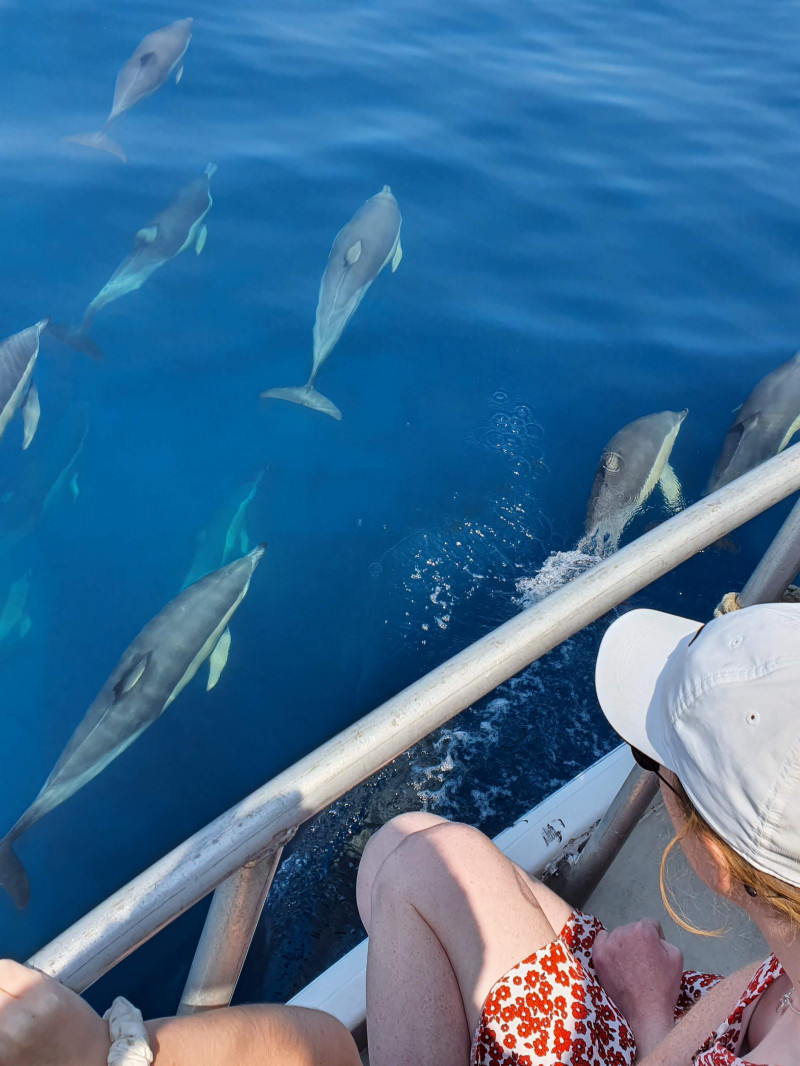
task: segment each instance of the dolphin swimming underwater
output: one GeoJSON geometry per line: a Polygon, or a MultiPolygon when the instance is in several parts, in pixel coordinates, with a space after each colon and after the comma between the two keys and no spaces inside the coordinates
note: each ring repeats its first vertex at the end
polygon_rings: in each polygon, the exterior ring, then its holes
{"type": "Polygon", "coordinates": [[[49,419],[31,447],[16,477],[0,487],[0,558],[5,557],[32,532],[42,517],[64,490],[68,489],[73,500],[78,498],[77,463],[85,442],[89,427],[89,406],[85,403],[70,404],[57,418],[49,419]]]}
{"type": "Polygon", "coordinates": [[[0,882],[20,909],[28,903],[30,889],[27,874],[11,846],[31,826],[89,782],[131,745],[163,712],[191,680],[203,662],[209,658],[208,690],[216,684],[227,660],[230,643],[229,621],[248,591],[252,576],[266,548],[260,545],[245,556],[195,583],[172,600],[145,626],[126,651],[73,734],[36,799],[0,843],[0,882]]]}
{"type": "Polygon", "coordinates": [[[36,432],[40,415],[39,396],[32,378],[33,372],[39,352],[40,336],[50,320],[46,317],[34,325],[5,339],[0,345],[0,439],[16,411],[21,408],[24,426],[22,448],[28,448],[36,432]]]}
{"type": "Polygon", "coordinates": [[[721,451],[709,480],[706,492],[713,492],[783,450],[800,428],[800,351],[794,357],[768,374],[758,383],[738,410],[724,440],[721,451]]]}
{"type": "Polygon", "coordinates": [[[370,286],[384,267],[390,263],[394,273],[402,258],[400,232],[402,220],[398,204],[389,186],[385,185],[381,192],[367,200],[335,238],[321,282],[313,334],[313,362],[311,374],[304,387],[273,388],[261,393],[261,397],[283,399],[318,410],[340,420],[342,416],[337,406],[313,387],[317,375],[370,286]]]}
{"type": "Polygon", "coordinates": [[[679,430],[689,410],[679,412],[664,411],[639,418],[619,430],[605,446],[596,474],[587,509],[585,536],[579,544],[579,551],[595,547],[599,554],[606,555],[616,550],[624,529],[659,483],[667,505],[674,509],[681,507],[681,487],[668,461],[679,430]]]}
{"type": "Polygon", "coordinates": [[[96,316],[104,307],[141,287],[155,271],[193,245],[198,256],[205,246],[207,234],[205,219],[213,203],[210,188],[210,180],[218,168],[210,162],[201,178],[196,179],[182,189],[173,201],[136,233],[134,250],[127,256],[87,307],[78,326],[72,327],[51,323],[47,330],[67,344],[100,360],[103,354],[99,347],[87,334],[96,316]]]}
{"type": "Polygon", "coordinates": [[[31,625],[31,620],[27,610],[27,603],[30,585],[31,572],[29,571],[10,585],[5,603],[0,611],[0,644],[16,631],[19,639],[23,639],[30,629],[31,625]]]}
{"type": "Polygon", "coordinates": [[[247,552],[249,548],[249,539],[245,524],[248,510],[257,493],[264,474],[262,469],[255,478],[237,487],[218,510],[211,522],[198,536],[192,563],[182,585],[184,589],[208,573],[228,563],[237,554],[247,552]]]}
{"type": "Polygon", "coordinates": [[[144,38],[118,73],[112,106],[102,131],[68,136],[63,140],[106,151],[127,162],[126,154],[120,145],[107,136],[107,132],[113,121],[140,101],[162,87],[174,71],[176,84],[180,81],[183,71],[183,59],[191,39],[192,18],[184,18],[153,32],[144,38]]]}

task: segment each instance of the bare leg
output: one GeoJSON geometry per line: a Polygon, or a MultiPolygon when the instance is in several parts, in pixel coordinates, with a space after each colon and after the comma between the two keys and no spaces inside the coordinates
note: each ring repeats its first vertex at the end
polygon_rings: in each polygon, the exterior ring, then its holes
{"type": "Polygon", "coordinates": [[[482,1005],[493,984],[514,965],[552,940],[570,913],[569,906],[524,873],[477,830],[424,815],[406,815],[381,830],[365,851],[363,876],[359,874],[359,899],[370,937],[367,983],[368,1030],[372,1066],[465,1066],[482,1005]]]}
{"type": "Polygon", "coordinates": [[[341,1023],[329,1015],[308,1009],[266,1005],[228,1008],[192,1016],[164,1018],[146,1023],[155,1057],[154,1066],[284,1066],[361,1066],[361,1060],[351,1035],[341,1023]]]}

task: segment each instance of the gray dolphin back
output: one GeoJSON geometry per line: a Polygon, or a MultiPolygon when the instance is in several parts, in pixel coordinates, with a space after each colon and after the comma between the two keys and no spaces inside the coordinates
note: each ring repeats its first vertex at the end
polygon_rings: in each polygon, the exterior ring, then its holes
{"type": "Polygon", "coordinates": [[[114,97],[109,122],[164,85],[170,74],[177,66],[187,49],[191,38],[192,18],[179,20],[147,35],[141,42],[120,70],[116,81],[114,97]]]}
{"type": "Polygon", "coordinates": [[[38,355],[40,335],[48,323],[48,318],[9,337],[0,343],[0,436],[1,438],[10,420],[23,403],[31,385],[33,369],[38,355]]]}
{"type": "Polygon", "coordinates": [[[212,652],[246,593],[253,573],[265,551],[262,544],[248,554],[195,583],[167,604],[143,629],[126,650],[66,746],[33,804],[0,843],[0,885],[6,888],[20,907],[28,901],[27,877],[11,846],[29,827],[88,783],[139,737],[143,731],[159,717],[212,652]]]}
{"type": "Polygon", "coordinates": [[[382,191],[366,201],[339,233],[333,243],[321,284],[314,329],[315,369],[324,361],[362,300],[366,291],[389,260],[397,244],[402,220],[398,204],[389,187],[385,186],[382,191]]]}
{"type": "Polygon", "coordinates": [[[786,446],[800,426],[800,352],[765,376],[755,387],[736,413],[724,439],[722,447],[708,483],[706,492],[713,492],[777,454],[786,446]]]}

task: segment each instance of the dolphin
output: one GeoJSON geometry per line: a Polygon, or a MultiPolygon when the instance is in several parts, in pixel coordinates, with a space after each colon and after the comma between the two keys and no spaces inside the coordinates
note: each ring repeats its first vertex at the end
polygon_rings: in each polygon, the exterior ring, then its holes
{"type": "Polygon", "coordinates": [[[76,467],[89,429],[89,406],[84,403],[72,404],[58,419],[50,420],[28,453],[24,466],[8,488],[0,492],[0,558],[4,557],[20,543],[36,526],[42,516],[67,488],[73,500],[77,499],[79,492],[76,467]]]}
{"type": "Polygon", "coordinates": [[[31,621],[27,611],[27,603],[30,585],[31,574],[29,570],[25,575],[12,582],[4,605],[0,611],[0,642],[4,641],[16,631],[20,640],[27,634],[31,626],[31,621]]]}
{"type": "Polygon", "coordinates": [[[207,690],[215,686],[225,665],[230,644],[229,621],[247,593],[254,571],[266,548],[262,544],[243,557],[195,583],[166,605],[142,630],[125,652],[72,736],[34,802],[0,842],[0,883],[9,893],[19,909],[27,904],[30,892],[27,874],[11,846],[25,831],[94,778],[141,735],[155,721],[187,685],[207,658],[210,666],[207,690]]]}
{"type": "Polygon", "coordinates": [[[601,555],[615,551],[624,529],[659,484],[667,504],[671,509],[679,509],[682,505],[680,484],[668,461],[678,433],[689,410],[685,409],[679,412],[664,411],[639,418],[619,430],[604,448],[596,474],[587,509],[585,535],[578,548],[585,551],[594,546],[601,555]]]}
{"type": "Polygon", "coordinates": [[[47,329],[65,343],[98,359],[103,357],[99,347],[87,334],[97,314],[109,304],[141,287],[155,271],[193,245],[198,256],[206,244],[207,230],[205,219],[213,203],[210,190],[210,180],[218,168],[215,164],[209,162],[202,177],[194,180],[180,191],[176,199],[137,232],[133,250],[120,264],[106,283],[86,308],[80,323],[76,328],[54,323],[47,329]]]}
{"type": "Polygon", "coordinates": [[[335,404],[316,390],[313,385],[317,375],[370,286],[384,267],[391,263],[392,273],[396,270],[402,258],[400,231],[402,220],[398,204],[389,186],[385,185],[380,192],[366,201],[335,238],[321,282],[313,334],[313,363],[310,377],[303,387],[273,388],[261,393],[261,397],[283,399],[318,410],[340,421],[342,416],[335,404]]]}
{"type": "Polygon", "coordinates": [[[708,483],[706,492],[713,492],[783,450],[800,428],[800,351],[794,357],[771,372],[758,383],[736,413],[723,442],[722,448],[708,483]]]}
{"type": "Polygon", "coordinates": [[[23,450],[28,448],[37,430],[40,414],[39,396],[32,377],[39,352],[40,335],[50,321],[47,317],[34,325],[0,342],[0,438],[17,411],[21,408],[23,417],[23,450]]]}
{"type": "Polygon", "coordinates": [[[116,81],[114,97],[111,109],[102,131],[68,136],[63,140],[109,152],[126,162],[126,154],[120,145],[107,136],[107,132],[113,121],[143,99],[158,90],[175,71],[176,84],[180,81],[183,71],[183,59],[191,39],[192,18],[184,18],[153,32],[144,38],[120,70],[116,81]]]}
{"type": "Polygon", "coordinates": [[[226,564],[238,554],[249,550],[249,539],[245,524],[248,510],[257,493],[264,474],[262,469],[255,478],[237,487],[218,510],[209,526],[198,535],[193,561],[182,585],[184,589],[206,574],[226,564]]]}

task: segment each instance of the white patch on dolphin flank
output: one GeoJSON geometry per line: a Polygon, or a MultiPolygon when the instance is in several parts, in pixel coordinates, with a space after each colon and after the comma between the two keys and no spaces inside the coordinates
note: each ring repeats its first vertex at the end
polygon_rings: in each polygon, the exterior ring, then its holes
{"type": "Polygon", "coordinates": [[[207,227],[204,223],[199,230],[197,235],[195,247],[195,253],[199,256],[205,247],[207,236],[207,227]]]}
{"type": "Polygon", "coordinates": [[[674,512],[681,510],[684,504],[681,484],[674,470],[668,461],[664,467],[663,471],[659,480],[659,486],[663,495],[666,505],[674,512]]]}
{"type": "Polygon", "coordinates": [[[215,687],[224,668],[227,662],[228,658],[231,640],[230,627],[226,627],[209,659],[209,675],[206,690],[209,691],[215,687]]]}
{"type": "Polygon", "coordinates": [[[783,438],[779,446],[778,453],[786,448],[792,438],[800,429],[800,414],[792,423],[783,438]]]}
{"type": "Polygon", "coordinates": [[[40,415],[40,405],[38,391],[35,384],[31,383],[22,411],[24,429],[23,442],[22,446],[23,450],[27,450],[36,432],[38,426],[40,415]]]}

